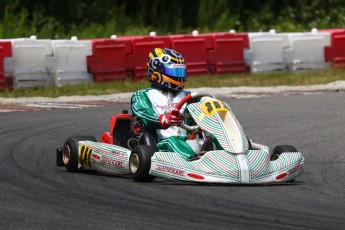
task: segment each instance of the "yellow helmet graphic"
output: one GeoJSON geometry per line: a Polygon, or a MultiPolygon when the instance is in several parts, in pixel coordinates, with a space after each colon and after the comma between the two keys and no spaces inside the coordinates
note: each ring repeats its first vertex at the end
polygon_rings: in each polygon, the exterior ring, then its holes
{"type": "Polygon", "coordinates": [[[149,54],[147,64],[147,76],[149,81],[169,90],[181,90],[185,87],[187,77],[186,72],[186,67],[184,59],[180,53],[174,50],[166,48],[154,48],[149,54]]]}

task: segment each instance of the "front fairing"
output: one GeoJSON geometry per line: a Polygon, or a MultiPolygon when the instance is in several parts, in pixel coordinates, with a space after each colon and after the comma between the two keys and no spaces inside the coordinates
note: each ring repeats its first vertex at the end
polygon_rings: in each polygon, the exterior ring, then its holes
{"type": "Polygon", "coordinates": [[[187,106],[188,110],[195,121],[200,127],[202,129],[214,135],[224,150],[237,154],[243,153],[248,150],[248,141],[245,135],[241,126],[232,112],[229,106],[223,102],[219,100],[212,98],[208,97],[204,97],[198,102],[192,103],[187,106]]]}

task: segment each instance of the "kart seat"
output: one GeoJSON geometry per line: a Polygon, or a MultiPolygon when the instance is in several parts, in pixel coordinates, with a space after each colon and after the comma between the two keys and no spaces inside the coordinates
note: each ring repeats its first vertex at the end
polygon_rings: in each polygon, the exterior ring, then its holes
{"type": "Polygon", "coordinates": [[[117,145],[126,148],[128,148],[127,141],[128,143],[129,138],[131,138],[133,125],[134,120],[130,117],[131,118],[125,118],[117,119],[116,124],[113,131],[113,141],[114,145],[117,145]]]}

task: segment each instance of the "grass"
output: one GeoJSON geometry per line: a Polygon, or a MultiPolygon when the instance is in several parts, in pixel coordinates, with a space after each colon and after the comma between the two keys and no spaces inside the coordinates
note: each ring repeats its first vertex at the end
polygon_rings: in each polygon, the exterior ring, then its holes
{"type": "MultiPolygon", "coordinates": [[[[189,76],[186,89],[190,88],[207,87],[225,87],[248,86],[268,86],[291,85],[304,85],[323,84],[339,80],[345,80],[345,69],[331,69],[329,70],[325,70],[301,72],[273,72],[258,74],[251,74],[247,73],[239,74],[210,75],[206,76],[189,76]]],[[[84,95],[98,95],[111,94],[125,92],[133,92],[139,89],[145,88],[150,86],[150,83],[145,79],[139,82],[134,82],[130,80],[119,80],[111,82],[78,85],[59,87],[49,87],[29,89],[14,89],[10,91],[6,90],[0,90],[0,97],[12,98],[23,97],[49,97],[53,98],[61,96],[84,95]]]]}

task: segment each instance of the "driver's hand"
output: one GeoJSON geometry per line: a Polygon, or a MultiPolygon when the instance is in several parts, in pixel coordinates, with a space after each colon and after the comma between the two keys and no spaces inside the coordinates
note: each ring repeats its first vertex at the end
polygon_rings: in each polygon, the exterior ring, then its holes
{"type": "Polygon", "coordinates": [[[159,119],[159,123],[162,128],[165,129],[169,128],[171,126],[179,126],[182,122],[184,119],[183,115],[181,114],[180,114],[179,110],[175,109],[173,110],[172,110],[170,114],[164,114],[160,115],[159,119]]]}

